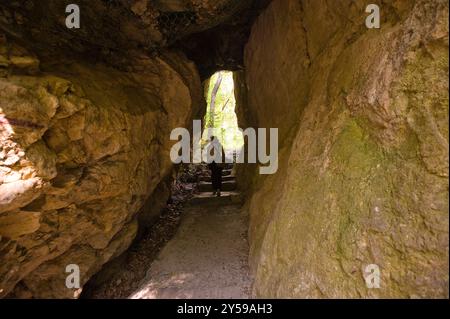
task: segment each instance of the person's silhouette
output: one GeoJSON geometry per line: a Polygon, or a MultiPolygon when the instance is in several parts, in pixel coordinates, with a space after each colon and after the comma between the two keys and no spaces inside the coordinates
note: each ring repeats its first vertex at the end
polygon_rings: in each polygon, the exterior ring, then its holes
{"type": "Polygon", "coordinates": [[[224,166],[223,164],[225,160],[225,154],[222,146],[218,139],[215,138],[215,136],[211,136],[210,145],[213,147],[209,150],[214,149],[215,154],[219,153],[221,157],[221,160],[216,162],[217,158],[214,159],[208,166],[211,171],[211,178],[213,190],[213,195],[221,196],[222,182],[222,171],[224,166]]]}

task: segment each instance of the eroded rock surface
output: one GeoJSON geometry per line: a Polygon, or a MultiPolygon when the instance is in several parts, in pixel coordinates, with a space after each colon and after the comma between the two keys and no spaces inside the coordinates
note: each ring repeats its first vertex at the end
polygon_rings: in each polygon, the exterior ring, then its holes
{"type": "Polygon", "coordinates": [[[305,1],[284,0],[272,2],[255,23],[245,53],[245,76],[238,76],[241,82],[238,101],[247,101],[244,123],[258,127],[280,127],[280,168],[276,176],[256,177],[257,171],[241,170],[240,181],[252,185],[247,206],[250,212],[251,265],[255,276],[254,294],[259,297],[448,297],[448,30],[448,1],[381,1],[382,23],[381,29],[368,30],[365,26],[365,1],[305,1]],[[377,264],[381,271],[381,289],[367,289],[363,272],[368,264],[377,264]]]}
{"type": "MultiPolygon", "coordinates": [[[[157,58],[144,57],[131,63],[133,67],[126,73],[107,66],[73,63],[53,67],[52,72],[38,72],[39,59],[3,38],[0,48],[2,65],[0,83],[0,258],[0,296],[5,296],[16,286],[14,295],[18,297],[73,297],[74,291],[65,287],[65,266],[71,264],[80,265],[82,285],[109,260],[123,252],[133,240],[138,228],[136,215],[157,185],[171,173],[169,132],[175,127],[186,127],[193,114],[203,107],[200,81],[195,66],[181,55],[174,53],[167,53],[157,58]]],[[[167,198],[161,197],[157,199],[164,202],[167,198]]]]}
{"type": "Polygon", "coordinates": [[[253,164],[238,168],[237,182],[247,191],[247,206],[250,216],[250,261],[255,278],[254,297],[448,297],[448,2],[443,0],[378,1],[382,14],[381,30],[365,28],[365,1],[273,0],[254,23],[243,57],[239,54],[252,19],[264,5],[256,5],[257,1],[224,0],[160,1],[140,0],[80,1],[84,27],[77,32],[64,27],[64,6],[70,2],[53,0],[0,2],[0,297],[76,297],[80,292],[65,288],[66,264],[80,265],[83,284],[107,262],[126,250],[143,224],[151,222],[169,191],[171,168],[168,136],[174,127],[189,127],[193,118],[201,118],[204,107],[201,80],[220,68],[243,69],[235,75],[240,127],[279,127],[279,173],[261,177],[253,164]],[[381,271],[381,289],[367,289],[363,273],[368,264],[377,264],[381,271]],[[182,49],[197,63],[197,67],[177,50],[182,49]]]}
{"type": "Polygon", "coordinates": [[[125,68],[131,63],[127,60],[138,52],[142,52],[157,55],[161,48],[166,47],[187,36],[208,30],[228,21],[234,16],[249,8],[256,0],[143,0],[80,0],[75,3],[80,7],[81,29],[68,29],[65,24],[66,18],[66,6],[74,2],[69,0],[27,0],[25,1],[0,1],[0,28],[6,32],[9,36],[14,37],[25,43],[40,55],[45,56],[49,59],[66,61],[67,57],[77,57],[92,61],[107,61],[117,67],[125,68]]]}

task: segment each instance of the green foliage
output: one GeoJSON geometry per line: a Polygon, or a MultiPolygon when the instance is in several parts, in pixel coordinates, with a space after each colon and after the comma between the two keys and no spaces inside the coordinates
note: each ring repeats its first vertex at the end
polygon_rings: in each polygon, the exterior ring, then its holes
{"type": "Polygon", "coordinates": [[[237,117],[235,112],[236,102],[234,94],[234,89],[233,72],[221,71],[216,73],[211,77],[206,94],[207,102],[207,111],[204,119],[205,127],[202,143],[207,143],[207,128],[214,128],[214,135],[218,137],[225,150],[238,149],[243,146],[244,142],[242,134],[238,128],[237,117]],[[211,116],[211,101],[213,88],[218,78],[220,72],[222,75],[222,81],[216,96],[216,99],[213,116],[211,116]]]}

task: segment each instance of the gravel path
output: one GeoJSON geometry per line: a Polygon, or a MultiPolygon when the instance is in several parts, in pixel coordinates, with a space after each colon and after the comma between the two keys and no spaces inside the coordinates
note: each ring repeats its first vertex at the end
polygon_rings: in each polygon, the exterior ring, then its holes
{"type": "Polygon", "coordinates": [[[135,299],[153,299],[162,298],[166,299],[183,298],[250,298],[251,282],[248,272],[248,261],[247,225],[246,218],[242,214],[239,206],[234,205],[220,206],[198,205],[191,207],[187,207],[184,213],[178,231],[162,250],[147,272],[145,279],[140,283],[139,288],[129,297],[135,299]]]}

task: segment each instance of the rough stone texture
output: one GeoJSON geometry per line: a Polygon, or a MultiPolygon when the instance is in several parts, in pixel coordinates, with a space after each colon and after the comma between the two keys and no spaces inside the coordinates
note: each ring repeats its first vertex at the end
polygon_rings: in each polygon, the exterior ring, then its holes
{"type": "Polygon", "coordinates": [[[368,298],[387,297],[448,297],[448,35],[448,2],[429,0],[379,2],[382,12],[382,29],[367,30],[364,23],[366,17],[364,1],[277,0],[272,2],[254,24],[245,54],[247,110],[247,123],[261,127],[280,127],[280,170],[275,176],[254,178],[247,206],[250,216],[251,265],[255,276],[254,295],[258,297],[331,298],[356,297],[368,298]],[[381,289],[367,289],[364,279],[364,268],[370,264],[378,264],[381,270],[381,289]]]}
{"type": "Polygon", "coordinates": [[[0,29],[4,30],[9,36],[16,38],[30,46],[39,56],[45,56],[49,59],[66,61],[68,57],[76,56],[91,61],[107,61],[115,66],[126,67],[129,63],[128,59],[138,52],[142,53],[157,52],[163,47],[167,47],[183,37],[207,30],[227,21],[247,8],[257,0],[172,0],[168,1],[142,0],[79,0],[75,3],[80,7],[81,19],[81,29],[68,29],[65,25],[66,15],[65,10],[67,5],[75,2],[68,0],[28,0],[26,1],[0,1],[0,29]]]}
{"type": "MultiPolygon", "coordinates": [[[[274,0],[254,24],[244,57],[245,70],[236,75],[240,122],[255,127],[278,127],[280,131],[279,171],[275,176],[257,176],[256,165],[238,167],[238,183],[249,188],[251,264],[256,279],[253,294],[258,297],[448,297],[448,4],[445,0],[378,1],[382,10],[382,29],[370,31],[364,26],[366,1],[274,0]],[[367,289],[363,277],[364,267],[374,263],[381,267],[381,289],[367,289]]],[[[33,297],[72,297],[80,292],[65,289],[66,264],[80,264],[83,284],[108,261],[126,249],[137,233],[139,222],[150,223],[160,203],[155,196],[167,196],[166,182],[171,169],[168,138],[170,130],[201,116],[204,109],[200,80],[195,67],[182,56],[162,48],[192,34],[193,46],[177,44],[201,62],[203,78],[219,67],[239,68],[239,42],[246,36],[244,30],[230,22],[251,1],[232,0],[152,1],[148,0],[80,1],[83,28],[78,32],[64,28],[64,7],[69,1],[52,0],[0,1],[0,222],[0,296],[33,297]],[[214,27],[209,36],[221,35],[220,42],[207,46],[208,34],[194,35],[214,27]],[[223,58],[232,51],[232,62],[223,58]]]]}
{"type": "Polygon", "coordinates": [[[137,213],[160,182],[170,175],[172,166],[169,154],[171,142],[168,137],[172,128],[189,125],[193,113],[204,107],[201,95],[201,83],[195,66],[181,55],[167,52],[157,58],[142,57],[130,62],[129,72],[122,72],[106,66],[71,63],[64,65],[53,65],[51,70],[39,71],[39,60],[1,35],[0,51],[0,297],[9,294],[16,285],[13,295],[17,297],[74,297],[80,292],[65,288],[65,265],[76,264],[81,268],[82,285],[109,260],[117,256],[127,248],[134,238],[138,228],[137,213]]]}

